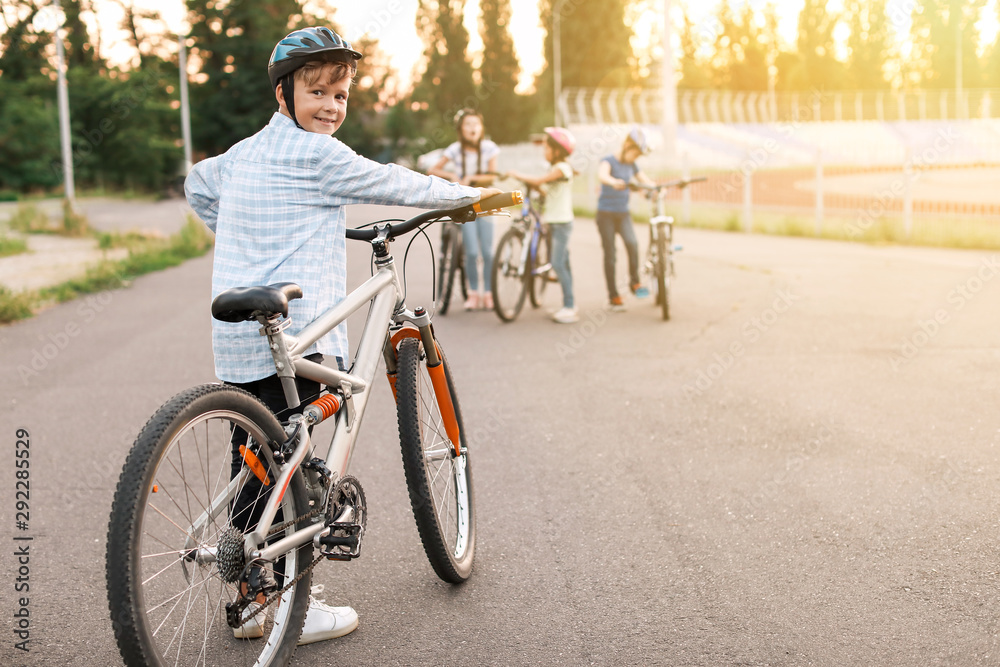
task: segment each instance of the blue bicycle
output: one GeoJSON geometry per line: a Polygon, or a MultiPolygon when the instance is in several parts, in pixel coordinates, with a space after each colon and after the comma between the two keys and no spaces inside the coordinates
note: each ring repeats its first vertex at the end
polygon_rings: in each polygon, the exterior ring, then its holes
{"type": "Polygon", "coordinates": [[[539,210],[533,203],[542,199],[542,193],[524,183],[524,197],[519,218],[515,218],[511,226],[501,237],[495,252],[492,268],[492,292],[495,312],[502,321],[511,322],[517,318],[529,296],[533,308],[541,307],[543,295],[552,275],[551,252],[551,231],[541,221],[539,210]]]}

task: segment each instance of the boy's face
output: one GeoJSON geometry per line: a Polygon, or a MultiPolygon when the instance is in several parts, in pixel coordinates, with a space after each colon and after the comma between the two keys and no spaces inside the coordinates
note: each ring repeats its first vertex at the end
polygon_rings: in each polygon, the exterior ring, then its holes
{"type": "Polygon", "coordinates": [[[631,163],[638,159],[642,154],[641,150],[637,146],[629,144],[625,149],[623,153],[623,162],[627,163],[631,163]]]}
{"type": "MultiPolygon", "coordinates": [[[[304,81],[296,81],[294,92],[294,107],[297,120],[306,131],[332,136],[339,128],[346,117],[351,78],[347,76],[335,82],[331,82],[331,77],[326,68],[333,69],[335,65],[329,64],[324,67],[320,76],[311,85],[304,81]]],[[[284,102],[282,87],[280,83],[276,89],[275,94],[282,113],[290,117],[284,102]]]]}

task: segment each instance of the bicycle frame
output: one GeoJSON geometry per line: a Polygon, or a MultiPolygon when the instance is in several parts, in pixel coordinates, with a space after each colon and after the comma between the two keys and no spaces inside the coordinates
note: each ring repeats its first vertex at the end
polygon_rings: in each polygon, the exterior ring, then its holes
{"type": "Polygon", "coordinates": [[[526,194],[522,203],[521,216],[523,223],[525,235],[529,238],[529,242],[525,244],[520,263],[522,271],[528,266],[528,258],[531,257],[532,276],[550,269],[550,264],[540,267],[536,266],[538,244],[543,240],[544,232],[539,213],[531,204],[531,194],[534,189],[526,185],[526,194]]]}
{"type": "MultiPolygon", "coordinates": [[[[419,308],[417,313],[405,309],[402,287],[393,255],[376,258],[377,272],[337,305],[324,312],[294,336],[284,333],[285,322],[263,326],[290,404],[297,405],[298,399],[294,392],[294,375],[314,380],[341,391],[345,405],[337,413],[334,434],[324,459],[333,476],[332,482],[346,474],[349,468],[361,421],[368,403],[380,354],[385,358],[391,382],[395,367],[394,345],[390,350],[389,332],[395,328],[408,331],[421,338],[428,355],[428,367],[443,416],[452,422],[444,424],[457,448],[460,441],[450,397],[433,375],[433,362],[439,359],[430,329],[430,316],[419,308]],[[371,305],[351,371],[342,371],[302,358],[305,351],[323,336],[367,304],[371,305]],[[289,396],[289,383],[294,395],[289,396]]],[[[246,542],[247,559],[273,561],[283,554],[312,540],[325,530],[325,521],[313,524],[262,548],[288,484],[299,466],[314,449],[304,414],[292,415],[287,431],[298,438],[293,452],[281,466],[257,527],[246,542]]],[[[245,467],[192,526],[191,535],[197,535],[209,521],[227,508],[242,480],[252,473],[245,467]]],[[[386,242],[385,234],[377,241],[386,242]]]]}

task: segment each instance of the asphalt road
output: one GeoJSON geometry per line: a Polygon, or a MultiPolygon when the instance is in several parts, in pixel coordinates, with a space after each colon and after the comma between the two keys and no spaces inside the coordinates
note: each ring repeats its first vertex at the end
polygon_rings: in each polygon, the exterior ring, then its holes
{"type": "MultiPolygon", "coordinates": [[[[425,560],[407,504],[390,392],[376,388],[353,464],[371,505],[364,556],[351,564],[320,564],[315,577],[329,603],[350,603],[360,611],[361,627],[349,637],[300,649],[294,664],[423,665],[1000,665],[997,512],[1000,501],[1000,307],[1000,253],[867,246],[681,229],[673,321],[660,322],[653,305],[632,300],[628,313],[606,313],[597,233],[590,221],[579,221],[571,245],[582,322],[560,327],[533,310],[506,326],[490,313],[455,312],[435,320],[455,374],[472,443],[480,536],[474,576],[461,588],[440,583],[425,560]]],[[[0,331],[5,384],[0,389],[0,448],[8,459],[0,485],[2,647],[0,665],[120,665],[108,617],[104,583],[105,531],[114,484],[133,437],[159,405],[186,386],[213,380],[208,317],[209,257],[136,280],[134,286],[54,308],[0,331]],[[30,525],[15,530],[14,461],[18,428],[30,433],[30,525]],[[30,544],[30,594],[16,593],[16,547],[30,544]],[[14,649],[21,595],[28,597],[30,654],[14,649]]],[[[426,299],[427,276],[416,243],[408,267],[412,306],[426,299]]],[[[367,275],[366,252],[354,247],[351,283],[367,275]]]]}

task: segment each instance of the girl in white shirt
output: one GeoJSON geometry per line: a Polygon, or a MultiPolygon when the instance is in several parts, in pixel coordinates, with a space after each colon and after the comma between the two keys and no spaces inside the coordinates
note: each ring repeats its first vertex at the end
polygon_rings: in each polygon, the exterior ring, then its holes
{"type": "MultiPolygon", "coordinates": [[[[489,186],[495,178],[499,148],[493,141],[485,138],[483,120],[479,113],[471,109],[461,109],[455,118],[459,139],[444,150],[440,160],[428,173],[463,185],[489,186]],[[454,166],[454,172],[445,168],[449,162],[454,166]]],[[[492,309],[491,270],[493,259],[493,217],[480,217],[462,225],[463,243],[465,251],[465,271],[469,284],[469,296],[465,304],[465,310],[492,309]],[[482,256],[483,291],[479,292],[479,273],[478,260],[482,256]]]]}
{"type": "Polygon", "coordinates": [[[569,240],[573,225],[572,182],[574,171],[566,160],[575,148],[575,138],[567,129],[548,126],[545,130],[544,158],[553,166],[545,175],[534,177],[511,171],[507,174],[535,188],[548,184],[547,192],[542,212],[542,222],[548,224],[552,231],[552,263],[563,292],[563,307],[552,315],[554,321],[565,324],[577,322],[579,318],[574,299],[572,277],[569,262],[569,240]]]}

